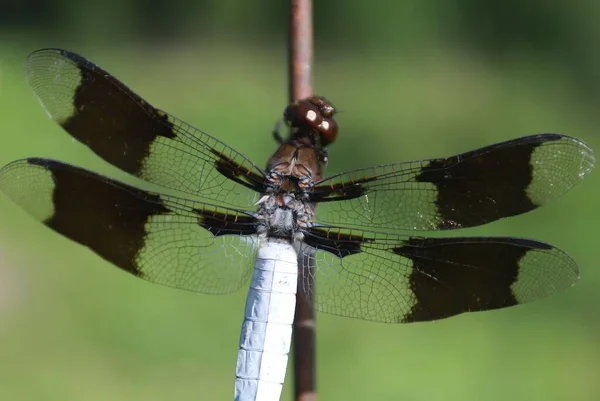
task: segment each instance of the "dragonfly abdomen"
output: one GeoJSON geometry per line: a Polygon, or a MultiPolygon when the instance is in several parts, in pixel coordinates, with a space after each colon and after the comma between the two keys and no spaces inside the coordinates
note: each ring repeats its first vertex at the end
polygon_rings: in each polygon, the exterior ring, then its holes
{"type": "Polygon", "coordinates": [[[285,376],[290,347],[295,306],[298,274],[297,254],[291,243],[279,239],[267,238],[259,246],[255,268],[247,299],[236,368],[235,401],[279,401],[285,376]]]}

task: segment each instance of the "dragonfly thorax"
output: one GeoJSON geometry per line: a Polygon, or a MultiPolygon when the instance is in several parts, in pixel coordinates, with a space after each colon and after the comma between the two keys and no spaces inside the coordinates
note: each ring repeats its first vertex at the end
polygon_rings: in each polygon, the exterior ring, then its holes
{"type": "Polygon", "coordinates": [[[257,215],[260,225],[257,232],[270,236],[290,239],[303,228],[306,228],[314,218],[314,206],[304,200],[304,196],[298,196],[292,192],[290,193],[276,193],[264,195],[258,203],[259,207],[257,215]]]}

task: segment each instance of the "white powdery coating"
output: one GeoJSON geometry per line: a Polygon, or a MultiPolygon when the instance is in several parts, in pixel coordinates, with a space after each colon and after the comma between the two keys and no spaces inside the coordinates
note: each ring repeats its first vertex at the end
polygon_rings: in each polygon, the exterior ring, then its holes
{"type": "Polygon", "coordinates": [[[297,264],[297,254],[291,244],[268,240],[258,248],[256,265],[247,299],[236,368],[236,377],[234,401],[279,401],[285,376],[292,335],[292,326],[295,309],[298,269],[297,264]]]}

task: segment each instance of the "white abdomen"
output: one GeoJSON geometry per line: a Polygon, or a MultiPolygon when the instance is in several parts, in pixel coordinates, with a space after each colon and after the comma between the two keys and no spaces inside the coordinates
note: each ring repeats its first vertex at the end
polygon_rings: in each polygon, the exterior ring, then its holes
{"type": "Polygon", "coordinates": [[[294,316],[298,275],[297,254],[290,243],[270,238],[259,245],[256,264],[246,303],[244,320],[240,340],[236,370],[234,401],[279,401],[285,376],[292,333],[292,325],[294,316]]]}

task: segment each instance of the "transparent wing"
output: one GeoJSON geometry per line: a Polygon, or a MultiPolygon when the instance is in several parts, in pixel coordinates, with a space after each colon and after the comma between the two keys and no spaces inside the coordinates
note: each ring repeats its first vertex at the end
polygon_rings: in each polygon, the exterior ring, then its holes
{"type": "MultiPolygon", "coordinates": [[[[439,238],[409,237],[331,227],[312,228],[305,236],[306,245],[302,253],[309,255],[315,287],[311,293],[317,311],[361,319],[392,323],[403,323],[441,319],[462,313],[502,308],[542,298],[571,286],[578,278],[578,269],[574,261],[562,251],[547,244],[533,240],[507,237],[475,237],[439,238]]],[[[308,292],[308,276],[302,276],[302,288],[308,292]]]]}
{"type": "Polygon", "coordinates": [[[320,203],[317,210],[319,222],[360,228],[426,230],[455,229],[481,225],[505,217],[521,214],[543,205],[562,195],[588,175],[596,164],[593,150],[581,140],[558,134],[542,134],[507,141],[447,158],[383,165],[335,175],[320,182],[313,191],[313,200],[320,203]]]}
{"type": "Polygon", "coordinates": [[[31,54],[27,59],[26,68],[28,80],[34,92],[49,115],[71,135],[103,159],[124,171],[147,181],[236,208],[245,208],[255,203],[263,188],[264,174],[259,167],[239,153],[215,138],[152,106],[104,70],[77,54],[61,49],[42,49],[31,54]]]}
{"type": "Polygon", "coordinates": [[[249,280],[254,264],[256,251],[255,219],[250,213],[142,190],[77,167],[53,160],[32,158],[14,162],[0,169],[0,189],[32,216],[60,234],[89,248],[100,256],[123,270],[154,283],[204,293],[228,293],[236,290],[249,280]]]}

